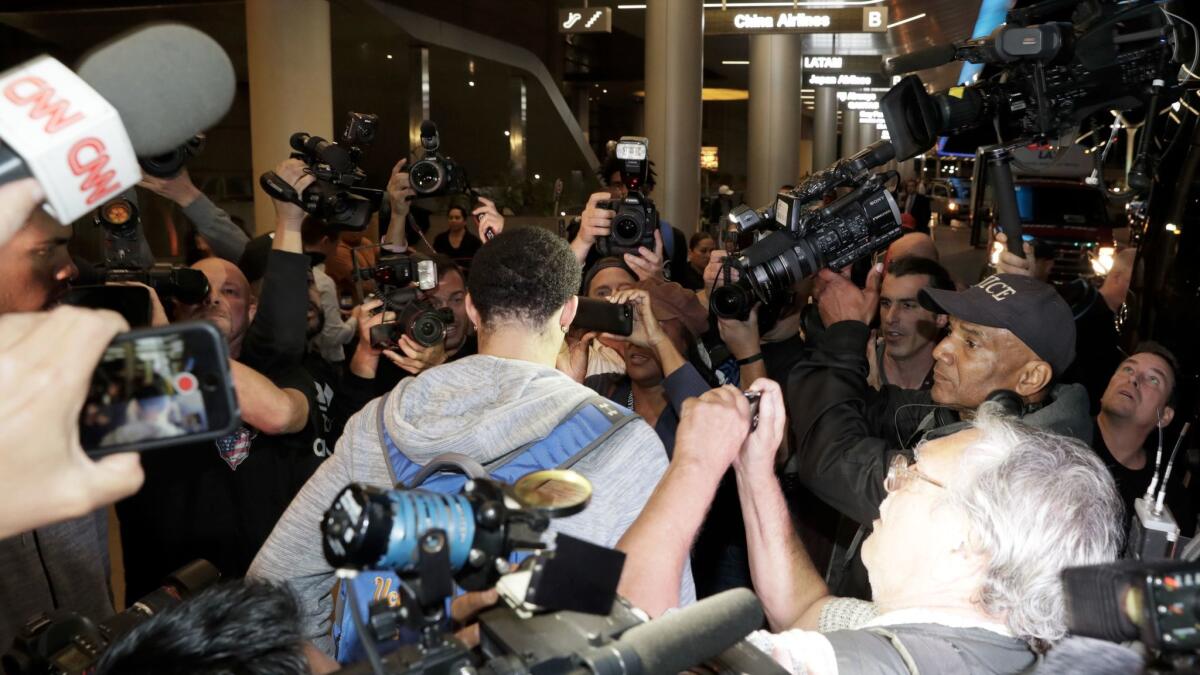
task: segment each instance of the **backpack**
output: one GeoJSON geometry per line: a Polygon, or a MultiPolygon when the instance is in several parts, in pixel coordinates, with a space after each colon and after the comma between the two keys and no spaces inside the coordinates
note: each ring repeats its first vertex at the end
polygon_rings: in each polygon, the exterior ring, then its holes
{"type": "MultiPolygon", "coordinates": [[[[411,460],[397,447],[387,431],[384,421],[390,393],[379,404],[378,427],[394,483],[399,488],[416,488],[446,494],[458,494],[468,478],[491,478],[508,484],[531,472],[551,468],[568,469],[588,455],[630,422],[640,418],[627,409],[599,396],[591,396],[576,407],[545,437],[517,448],[483,465],[471,457],[458,453],[443,453],[422,466],[411,460]]],[[[347,593],[355,593],[365,626],[370,603],[385,600],[394,605],[399,603],[400,578],[389,570],[364,570],[351,579],[344,579],[339,586],[332,632],[337,662],[347,664],[364,660],[366,655],[351,614],[347,593]]],[[[395,646],[415,641],[415,634],[406,630],[395,646]]],[[[520,562],[528,553],[514,553],[510,562],[520,562]]]]}

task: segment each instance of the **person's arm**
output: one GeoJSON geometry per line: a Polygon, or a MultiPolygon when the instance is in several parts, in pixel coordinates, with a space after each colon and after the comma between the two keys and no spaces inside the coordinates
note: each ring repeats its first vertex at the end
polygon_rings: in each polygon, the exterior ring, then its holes
{"type": "Polygon", "coordinates": [[[768,377],[766,363],[762,355],[761,340],[759,336],[757,306],[751,309],[748,319],[741,321],[731,318],[718,318],[718,330],[735,361],[750,360],[745,364],[739,364],[740,383],[743,389],[747,389],[756,379],[768,377]]]}
{"type": "Polygon", "coordinates": [[[748,431],[750,416],[749,405],[740,390],[727,386],[707,391],[702,397],[687,400],[677,433],[673,459],[638,518],[619,541],[617,547],[628,555],[617,592],[654,617],[679,604],[680,583],[695,537],[713,499],[721,479],[736,455],[748,431]]]}
{"type": "Polygon", "coordinates": [[[786,424],[786,417],[779,385],[763,378],[751,388],[760,392],[758,431],[749,436],[734,465],[740,503],[744,520],[751,572],[754,588],[762,603],[770,628],[776,632],[797,628],[816,631],[822,607],[832,598],[824,581],[809,557],[793,526],[787,504],[774,470],[776,450],[782,441],[786,424]]]}
{"type": "MultiPolygon", "coordinates": [[[[876,395],[867,384],[866,344],[869,338],[868,322],[874,310],[873,298],[840,276],[825,269],[821,274],[822,288],[819,307],[827,329],[811,352],[792,369],[787,390],[788,412],[797,445],[796,449],[801,482],[821,499],[860,524],[869,523],[877,517],[879,505],[884,497],[882,485],[889,448],[901,447],[903,443],[894,438],[874,435],[881,426],[869,418],[871,411],[880,416],[878,397],[886,398],[891,388],[876,395]]],[[[868,286],[877,292],[879,274],[873,269],[868,286]]]]}
{"type": "MultiPolygon", "coordinates": [[[[239,359],[256,368],[267,370],[284,363],[300,363],[308,346],[306,333],[308,300],[306,291],[311,260],[303,251],[300,229],[306,213],[294,204],[273,200],[276,216],[276,229],[264,274],[255,316],[248,329],[239,359]]],[[[274,171],[300,193],[316,179],[304,172],[306,166],[298,159],[289,159],[279,164],[274,171]]]]}
{"type": "Polygon", "coordinates": [[[411,188],[409,173],[404,170],[408,159],[401,159],[393,168],[386,187],[386,191],[390,209],[390,222],[386,233],[381,241],[382,247],[395,252],[403,252],[408,250],[406,227],[411,205],[410,201],[417,193],[411,188]]]}
{"type": "Polygon", "coordinates": [[[320,298],[321,310],[324,316],[324,325],[319,337],[321,344],[341,347],[350,341],[357,332],[357,320],[353,317],[348,320],[343,320],[337,295],[336,286],[330,277],[319,270],[314,270],[314,282],[318,290],[320,298]]]}
{"type": "Polygon", "coordinates": [[[185,166],[177,176],[170,178],[160,178],[146,175],[139,185],[179,205],[185,216],[195,225],[197,232],[205,238],[216,256],[237,263],[249,241],[248,235],[232,221],[228,213],[218,207],[202,192],[196,187],[185,166]]]}
{"type": "Polygon", "coordinates": [[[571,248],[581,266],[586,266],[588,255],[597,238],[608,236],[611,232],[612,221],[616,214],[613,210],[601,209],[597,207],[598,202],[610,200],[612,196],[607,192],[596,192],[589,197],[586,207],[581,216],[581,224],[578,234],[570,243],[571,248]]]}
{"type": "Polygon", "coordinates": [[[240,362],[231,360],[230,364],[235,390],[244,421],[267,435],[278,435],[298,432],[307,425],[309,414],[308,397],[302,392],[292,388],[280,388],[265,376],[240,362]]]}

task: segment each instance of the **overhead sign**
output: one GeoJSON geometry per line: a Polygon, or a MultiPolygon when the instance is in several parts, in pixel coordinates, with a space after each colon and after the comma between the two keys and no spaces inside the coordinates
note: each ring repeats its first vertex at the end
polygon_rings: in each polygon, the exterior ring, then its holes
{"type": "Polygon", "coordinates": [[[700,156],[700,165],[702,170],[717,171],[719,168],[718,146],[702,146],[700,156]]]}
{"type": "Polygon", "coordinates": [[[803,88],[827,87],[848,88],[863,88],[886,87],[889,78],[881,74],[875,73],[829,73],[807,71],[803,72],[803,88]]]}
{"type": "Polygon", "coordinates": [[[705,10],[704,25],[706,34],[807,33],[844,33],[883,32],[887,30],[888,7],[875,6],[870,8],[807,9],[747,11],[723,10],[718,8],[705,10]]]}
{"type": "Polygon", "coordinates": [[[804,72],[817,71],[824,73],[838,72],[855,73],[882,73],[883,60],[881,56],[868,55],[852,56],[827,56],[804,56],[802,60],[802,67],[804,72]]]}
{"type": "Polygon", "coordinates": [[[586,7],[578,8],[559,9],[558,24],[559,32],[565,34],[594,33],[612,33],[612,7],[586,7]]]}

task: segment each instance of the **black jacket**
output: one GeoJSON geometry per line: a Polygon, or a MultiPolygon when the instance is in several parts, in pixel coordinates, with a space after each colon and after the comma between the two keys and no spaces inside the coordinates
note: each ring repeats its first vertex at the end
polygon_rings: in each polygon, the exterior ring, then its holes
{"type": "MultiPolygon", "coordinates": [[[[877,392],[867,384],[868,366],[866,352],[870,329],[862,322],[846,321],[830,326],[813,349],[792,369],[787,388],[788,411],[798,448],[799,476],[803,484],[821,499],[860,524],[869,524],[878,517],[878,508],[885,495],[883,484],[889,459],[897,452],[909,453],[920,440],[945,436],[964,428],[956,412],[934,403],[929,391],[903,390],[890,385],[877,392]]],[[[1079,385],[1055,385],[1048,404],[1022,418],[1025,423],[1091,443],[1091,428],[1086,391],[1079,385]]]]}

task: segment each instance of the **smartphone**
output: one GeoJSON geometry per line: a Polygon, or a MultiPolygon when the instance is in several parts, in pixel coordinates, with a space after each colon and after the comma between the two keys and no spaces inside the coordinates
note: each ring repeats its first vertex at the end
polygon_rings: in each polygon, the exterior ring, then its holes
{"type": "Polygon", "coordinates": [[[139,286],[82,285],[84,286],[72,286],[63,299],[64,304],[95,309],[107,309],[121,314],[132,328],[150,326],[152,301],[149,289],[139,286]]]}
{"type": "Polygon", "coordinates": [[[631,335],[633,331],[633,306],[626,304],[613,303],[606,300],[594,299],[578,296],[578,308],[571,327],[592,331],[606,332],[614,335],[625,336],[631,335]]]}
{"type": "Polygon", "coordinates": [[[233,391],[226,342],[214,327],[206,322],[188,322],[164,327],[135,330],[120,334],[109,345],[95,369],[79,422],[81,444],[90,457],[122,452],[148,450],[215,439],[231,434],[240,422],[240,414],[233,391]]]}

